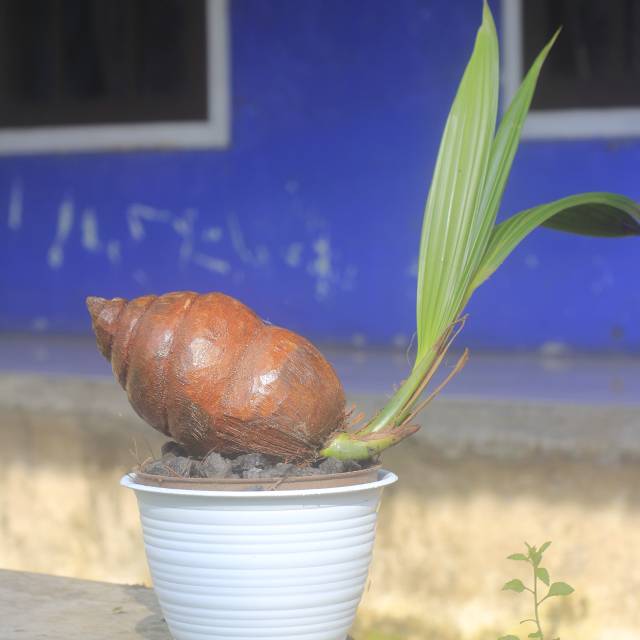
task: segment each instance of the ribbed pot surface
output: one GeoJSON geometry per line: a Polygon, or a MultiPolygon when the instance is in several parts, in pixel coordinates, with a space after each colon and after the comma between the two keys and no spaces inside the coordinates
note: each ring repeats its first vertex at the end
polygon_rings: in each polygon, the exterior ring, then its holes
{"type": "Polygon", "coordinates": [[[278,491],[201,491],[160,488],[136,483],[134,478],[125,475],[121,484],[135,490],[138,501],[147,556],[156,594],[171,632],[176,640],[344,640],[353,623],[357,607],[365,587],[374,541],[377,510],[383,486],[393,483],[398,478],[389,471],[380,471],[377,481],[365,484],[331,488],[278,491]]]}

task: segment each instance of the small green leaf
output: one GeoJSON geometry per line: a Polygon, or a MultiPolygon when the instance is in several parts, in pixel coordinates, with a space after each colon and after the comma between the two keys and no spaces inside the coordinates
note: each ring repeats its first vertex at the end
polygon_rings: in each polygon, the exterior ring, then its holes
{"type": "Polygon", "coordinates": [[[527,556],[521,553],[516,553],[508,556],[507,559],[518,561],[523,561],[528,562],[528,559],[529,560],[527,556]]]}
{"type": "Polygon", "coordinates": [[[518,636],[512,635],[507,635],[499,638],[498,640],[520,640],[518,636]]]}
{"type": "Polygon", "coordinates": [[[548,593],[546,597],[563,596],[567,596],[574,592],[574,589],[569,584],[562,582],[556,582],[551,585],[548,593]]]}
{"type": "Polygon", "coordinates": [[[509,590],[514,591],[520,593],[524,591],[526,587],[521,580],[517,579],[513,579],[505,584],[501,590],[509,590]]]}
{"type": "Polygon", "coordinates": [[[530,638],[542,638],[542,633],[539,631],[528,634],[529,639],[530,638]]]}
{"type": "Polygon", "coordinates": [[[549,586],[550,581],[550,577],[548,572],[546,568],[538,567],[535,571],[535,575],[547,586],[549,586]]]}
{"type": "Polygon", "coordinates": [[[552,543],[551,541],[547,541],[540,547],[539,551],[540,553],[544,553],[549,547],[552,543]]]}

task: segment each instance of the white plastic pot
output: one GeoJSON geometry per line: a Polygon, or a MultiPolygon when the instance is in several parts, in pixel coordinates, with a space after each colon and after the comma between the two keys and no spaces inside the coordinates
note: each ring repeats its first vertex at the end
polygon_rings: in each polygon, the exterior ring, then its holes
{"type": "Polygon", "coordinates": [[[380,470],[376,481],[353,485],[324,488],[260,491],[228,491],[167,488],[142,484],[134,476],[124,476],[121,484],[135,491],[138,501],[148,562],[158,600],[172,635],[177,640],[345,640],[354,620],[357,607],[365,587],[374,541],[377,511],[383,487],[398,480],[392,472],[380,470]]]}

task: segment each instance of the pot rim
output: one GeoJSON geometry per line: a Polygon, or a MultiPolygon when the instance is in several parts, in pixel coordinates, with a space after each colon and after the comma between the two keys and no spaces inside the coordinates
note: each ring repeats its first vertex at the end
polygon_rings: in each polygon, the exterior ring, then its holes
{"type": "MultiPolygon", "coordinates": [[[[224,490],[181,489],[170,487],[162,487],[136,482],[136,473],[132,472],[124,475],[121,479],[120,484],[135,491],[159,494],[209,497],[242,498],[256,498],[267,499],[277,497],[294,497],[317,496],[352,493],[381,488],[397,482],[398,478],[396,474],[385,469],[379,469],[377,473],[377,480],[360,484],[348,484],[337,486],[301,489],[270,489],[247,491],[234,489],[224,490]]],[[[317,476],[308,476],[312,478],[317,476]]]]}
{"type": "Polygon", "coordinates": [[[167,476],[144,473],[139,468],[134,469],[136,483],[165,488],[212,491],[263,491],[325,488],[369,483],[376,480],[381,464],[376,465],[359,470],[329,474],[300,476],[289,476],[269,478],[206,478],[167,476]]]}

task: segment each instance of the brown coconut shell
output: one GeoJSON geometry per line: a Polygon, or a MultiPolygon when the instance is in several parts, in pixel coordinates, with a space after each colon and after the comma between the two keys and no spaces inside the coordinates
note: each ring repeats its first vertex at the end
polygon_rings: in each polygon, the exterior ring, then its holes
{"type": "Polygon", "coordinates": [[[174,292],[159,296],[150,295],[131,300],[88,297],[87,302],[99,350],[111,363],[115,377],[126,391],[133,409],[150,425],[183,445],[191,455],[203,455],[212,450],[227,455],[258,452],[289,460],[311,459],[343,421],[345,398],[342,386],[333,368],[310,342],[294,332],[265,323],[249,308],[232,297],[219,293],[174,292]]]}

